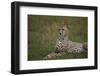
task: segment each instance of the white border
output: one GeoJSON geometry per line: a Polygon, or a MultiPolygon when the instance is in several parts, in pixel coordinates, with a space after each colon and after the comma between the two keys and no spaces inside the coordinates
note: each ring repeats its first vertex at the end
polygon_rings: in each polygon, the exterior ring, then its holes
{"type": "Polygon", "coordinates": [[[94,11],[90,10],[84,10],[68,9],[63,9],[51,8],[35,7],[30,7],[22,6],[24,7],[20,7],[20,70],[38,69],[51,68],[55,68],[68,67],[72,67],[87,66],[93,66],[94,64],[94,11]],[[26,45],[28,45],[27,40],[28,35],[27,24],[28,24],[27,17],[28,14],[37,15],[52,15],[56,16],[54,15],[59,16],[75,16],[88,17],[88,58],[86,59],[68,59],[64,60],[66,59],[62,60],[52,60],[42,61],[44,60],[38,61],[27,61],[28,57],[27,59],[28,55],[27,57],[27,50],[28,46],[26,45]]]}

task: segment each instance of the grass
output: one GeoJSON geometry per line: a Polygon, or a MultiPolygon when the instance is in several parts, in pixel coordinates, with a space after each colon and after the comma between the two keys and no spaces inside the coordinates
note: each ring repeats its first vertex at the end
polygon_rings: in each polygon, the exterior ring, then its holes
{"type": "MultiPolygon", "coordinates": [[[[69,39],[76,42],[87,42],[87,30],[88,32],[87,28],[88,30],[87,25],[87,17],[75,17],[71,16],[73,17],[69,16],[50,16],[34,15],[28,15],[28,60],[43,60],[43,56],[44,58],[45,56],[53,51],[54,51],[55,48],[54,48],[56,41],[58,37],[58,28],[64,26],[66,26],[62,24],[65,23],[67,25],[70,25],[69,34],[69,39]]],[[[83,58],[87,58],[87,53],[85,52],[86,53],[74,54],[76,53],[72,54],[67,54],[63,56],[58,57],[55,59],[68,59],[83,58]]]]}
{"type": "Polygon", "coordinates": [[[46,59],[44,60],[49,60],[47,59],[51,60],[54,59],[52,60],[59,59],[77,59],[81,58],[79,59],[86,58],[87,58],[87,52],[82,52],[80,53],[66,53],[65,55],[59,56],[54,57],[46,59]]]}

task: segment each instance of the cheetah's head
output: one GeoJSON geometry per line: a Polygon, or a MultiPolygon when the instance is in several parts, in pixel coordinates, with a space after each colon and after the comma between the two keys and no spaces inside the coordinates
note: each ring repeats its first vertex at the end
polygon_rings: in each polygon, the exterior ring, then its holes
{"type": "Polygon", "coordinates": [[[64,37],[68,35],[69,27],[70,26],[66,27],[68,26],[64,26],[60,28],[59,29],[59,36],[64,37]]]}

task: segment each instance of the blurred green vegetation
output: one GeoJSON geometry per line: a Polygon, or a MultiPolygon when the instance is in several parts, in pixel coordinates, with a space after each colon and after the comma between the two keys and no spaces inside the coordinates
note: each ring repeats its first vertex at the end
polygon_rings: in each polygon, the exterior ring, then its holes
{"type": "MultiPolygon", "coordinates": [[[[58,28],[67,25],[65,26],[70,25],[69,34],[69,38],[71,41],[80,42],[82,43],[87,42],[87,33],[88,29],[87,31],[88,27],[87,29],[88,23],[88,18],[86,17],[77,17],[71,16],[73,17],[69,16],[51,16],[35,15],[28,15],[28,60],[42,60],[44,56],[45,57],[48,54],[55,50],[54,46],[55,46],[56,41],[58,37],[58,28]],[[65,23],[65,25],[62,24],[65,23]]],[[[87,58],[87,53],[83,53],[77,54],[73,53],[75,54],[70,54],[58,57],[57,59],[66,59],[81,58],[87,58]]]]}

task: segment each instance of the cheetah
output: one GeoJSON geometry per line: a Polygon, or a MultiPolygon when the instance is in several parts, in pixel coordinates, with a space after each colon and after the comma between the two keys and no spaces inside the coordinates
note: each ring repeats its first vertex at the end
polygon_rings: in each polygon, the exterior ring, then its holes
{"type": "Polygon", "coordinates": [[[65,26],[59,29],[59,38],[57,40],[55,48],[56,48],[55,53],[59,53],[66,52],[73,53],[71,52],[75,53],[79,53],[84,51],[83,44],[83,43],[74,42],[68,39],[68,31],[69,29],[65,26]]]}

